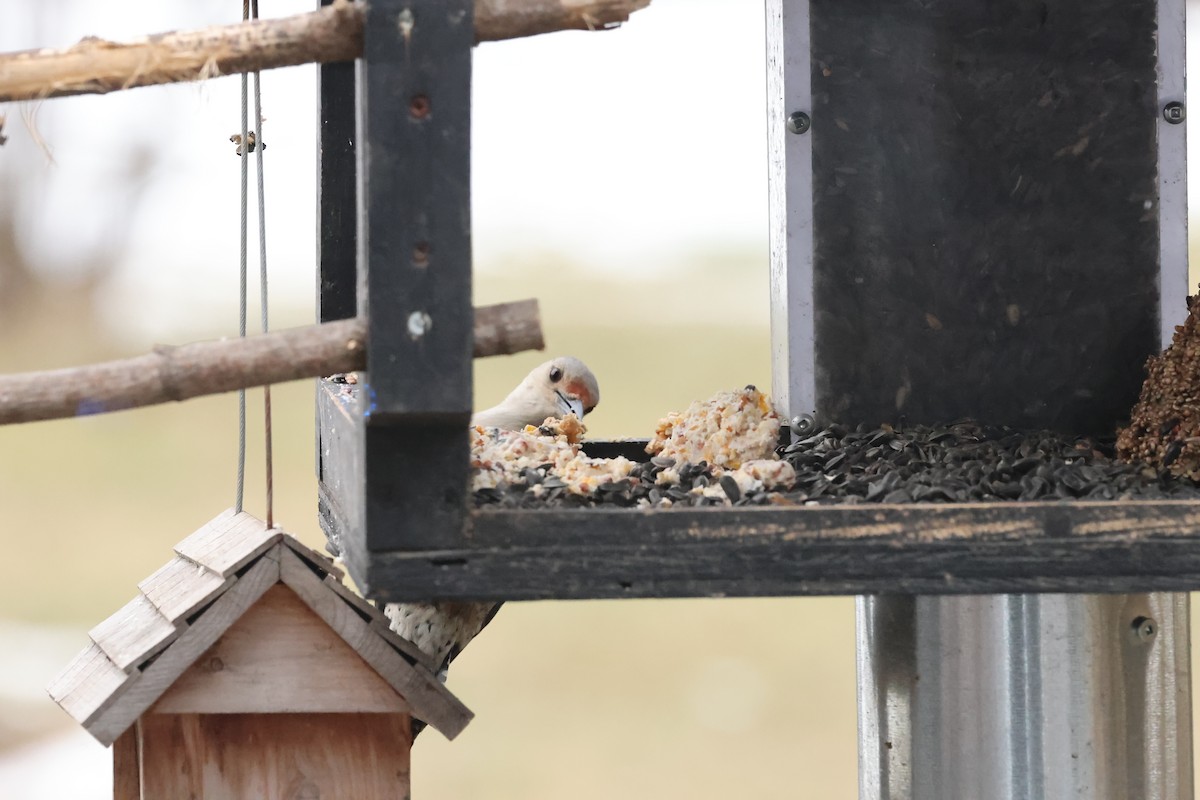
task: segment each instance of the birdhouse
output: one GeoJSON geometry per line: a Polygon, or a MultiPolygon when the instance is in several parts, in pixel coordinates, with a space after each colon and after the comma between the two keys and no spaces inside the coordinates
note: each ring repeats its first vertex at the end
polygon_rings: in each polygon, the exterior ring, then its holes
{"type": "Polygon", "coordinates": [[[421,720],[453,739],[473,716],[438,680],[429,661],[415,646],[391,632],[382,613],[341,584],[341,573],[327,558],[248,514],[227,511],[178,544],[173,559],[141,583],[136,598],[90,632],[91,642],[49,687],[51,697],[101,743],[113,746],[116,799],[182,797],[358,797],[408,797],[413,720],[421,720]]]}

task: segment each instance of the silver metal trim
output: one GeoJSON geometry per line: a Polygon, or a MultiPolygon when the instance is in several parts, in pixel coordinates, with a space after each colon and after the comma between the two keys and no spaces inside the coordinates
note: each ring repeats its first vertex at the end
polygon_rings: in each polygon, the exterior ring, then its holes
{"type": "Polygon", "coordinates": [[[1158,101],[1156,110],[1159,172],[1158,183],[1158,214],[1160,238],[1160,316],[1162,344],[1164,348],[1171,343],[1175,326],[1184,322],[1187,312],[1184,300],[1189,291],[1188,262],[1188,207],[1186,171],[1187,121],[1177,124],[1168,123],[1161,112],[1170,101],[1186,103],[1186,43],[1185,0],[1159,0],[1157,6],[1158,36],[1158,101]]]}
{"type": "Polygon", "coordinates": [[[766,25],[771,305],[772,381],[775,404],[790,419],[799,414],[814,412],[816,405],[814,347],[812,152],[813,135],[820,122],[812,114],[809,12],[809,0],[766,0],[766,25]],[[787,117],[794,111],[805,111],[812,119],[812,128],[805,134],[791,134],[786,127],[787,117]]]}

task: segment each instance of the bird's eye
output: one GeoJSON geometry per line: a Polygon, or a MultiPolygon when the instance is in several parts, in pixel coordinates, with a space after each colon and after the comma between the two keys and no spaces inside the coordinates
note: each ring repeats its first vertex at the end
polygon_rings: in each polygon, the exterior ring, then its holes
{"type": "Polygon", "coordinates": [[[561,369],[558,366],[552,367],[549,373],[549,378],[552,383],[556,383],[561,380],[563,374],[561,369]]]}

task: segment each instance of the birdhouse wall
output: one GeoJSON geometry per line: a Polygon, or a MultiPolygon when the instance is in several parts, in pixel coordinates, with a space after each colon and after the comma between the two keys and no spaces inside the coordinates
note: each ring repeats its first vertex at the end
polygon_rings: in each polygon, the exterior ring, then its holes
{"type": "Polygon", "coordinates": [[[258,798],[276,800],[311,798],[406,798],[410,791],[411,718],[407,713],[269,714],[149,714],[144,715],[114,746],[115,800],[149,800],[153,798],[200,797],[258,798]]]}
{"type": "Polygon", "coordinates": [[[288,587],[280,583],[268,590],[243,616],[168,689],[151,710],[174,713],[363,712],[408,712],[410,706],[359,655],[288,587]]]}

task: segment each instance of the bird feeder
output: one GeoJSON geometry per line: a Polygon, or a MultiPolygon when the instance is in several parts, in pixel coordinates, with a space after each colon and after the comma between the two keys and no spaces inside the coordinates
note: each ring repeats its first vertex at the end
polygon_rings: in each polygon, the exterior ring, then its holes
{"type": "MultiPolygon", "coordinates": [[[[321,523],[357,581],[382,600],[510,599],[905,593],[863,601],[860,611],[861,783],[865,797],[1186,797],[1191,791],[1186,604],[1169,595],[1082,595],[1200,588],[1198,501],[889,503],[738,508],[470,509],[464,501],[469,360],[458,321],[469,297],[469,2],[378,0],[369,7],[359,68],[322,67],[322,310],[364,308],[385,329],[371,335],[370,393],[348,410],[321,394],[321,523]],[[1025,592],[948,600],[930,596],[1025,592]],[[343,213],[357,195],[357,220],[343,213]]],[[[958,418],[1083,434],[1114,431],[1137,397],[1145,359],[1164,347],[1184,315],[1187,269],[1182,0],[992,1],[767,0],[766,6],[773,354],[775,405],[801,428],[811,424],[948,423],[958,418]]]]}
{"type": "Polygon", "coordinates": [[[410,752],[414,719],[422,720],[453,739],[473,716],[436,678],[422,652],[390,631],[383,614],[342,585],[340,572],[327,558],[248,514],[227,511],[175,546],[175,557],[140,584],[138,597],[90,631],[91,643],[48,688],[53,699],[102,744],[113,746],[115,798],[120,799],[182,797],[408,797],[410,789],[410,752]]]}

